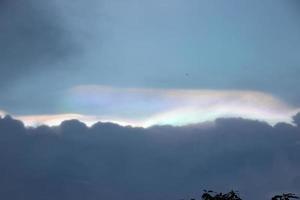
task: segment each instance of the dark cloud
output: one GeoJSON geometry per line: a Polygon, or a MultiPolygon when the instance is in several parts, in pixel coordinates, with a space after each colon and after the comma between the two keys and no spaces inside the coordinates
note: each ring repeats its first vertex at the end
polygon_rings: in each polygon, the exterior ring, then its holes
{"type": "Polygon", "coordinates": [[[28,76],[30,74],[34,71],[39,71],[46,70],[50,64],[60,61],[76,49],[74,43],[69,35],[67,30],[64,26],[63,19],[59,16],[59,12],[55,6],[50,4],[51,2],[32,0],[18,0],[14,1],[4,0],[0,0],[0,80],[0,84],[2,87],[12,82],[17,78],[24,75],[28,76]]]}
{"type": "Polygon", "coordinates": [[[300,127],[300,113],[299,113],[293,117],[293,121],[296,125],[300,127]]]}
{"type": "Polygon", "coordinates": [[[22,122],[15,120],[10,117],[0,118],[0,199],[55,199],[60,200],[75,199],[167,199],[171,200],[190,197],[188,195],[200,194],[202,188],[221,190],[237,189],[247,199],[268,199],[273,193],[288,192],[299,192],[300,162],[300,128],[281,123],[273,127],[261,122],[241,119],[217,119],[214,127],[192,126],[179,127],[165,126],[157,126],[146,129],[141,128],[123,127],[110,123],[98,123],[89,128],[84,124],[76,120],[65,121],[59,127],[51,127],[43,126],[35,128],[25,128],[22,122]]]}

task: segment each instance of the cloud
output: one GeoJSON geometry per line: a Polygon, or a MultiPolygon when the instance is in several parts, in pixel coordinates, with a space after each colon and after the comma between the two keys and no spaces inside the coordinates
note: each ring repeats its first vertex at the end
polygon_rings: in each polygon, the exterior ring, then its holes
{"type": "Polygon", "coordinates": [[[1,87],[11,84],[14,80],[23,76],[23,74],[29,74],[32,70],[36,72],[42,69],[46,71],[50,64],[60,61],[70,54],[73,53],[76,45],[68,33],[63,24],[63,20],[59,14],[60,11],[56,8],[54,4],[47,2],[41,2],[36,0],[20,1],[1,0],[0,3],[0,47],[1,45],[0,54],[0,73],[1,87]]]}
{"type": "Polygon", "coordinates": [[[300,126],[300,113],[299,113],[293,117],[293,121],[296,125],[300,126]]]}
{"type": "Polygon", "coordinates": [[[0,117],[6,115],[6,113],[4,111],[0,110],[0,117]]]}
{"type": "Polygon", "coordinates": [[[68,120],[55,127],[42,126],[35,128],[25,128],[22,122],[9,117],[0,118],[0,177],[0,198],[5,199],[58,199],[131,199],[172,199],[187,198],[191,195],[201,193],[202,189],[212,189],[220,191],[227,191],[231,189],[239,190],[245,199],[267,199],[273,194],[283,192],[299,192],[300,162],[299,156],[300,150],[300,132],[298,127],[282,123],[273,127],[263,122],[238,118],[224,118],[216,120],[213,126],[185,126],[181,127],[163,126],[156,126],[146,129],[142,128],[124,127],[115,124],[99,122],[90,127],[77,120],[68,120]]]}
{"type": "Polygon", "coordinates": [[[266,93],[255,91],[231,90],[207,90],[159,89],[137,88],[120,88],[95,85],[86,85],[73,88],[66,93],[58,105],[59,110],[72,112],[59,113],[57,114],[29,114],[25,115],[15,114],[11,114],[17,119],[23,121],[26,126],[37,126],[42,125],[57,126],[63,121],[73,119],[79,120],[90,126],[99,121],[116,123],[123,126],[146,127],[157,125],[171,125],[180,126],[198,123],[213,121],[218,118],[239,117],[263,121],[273,125],[279,122],[283,122],[291,124],[297,124],[299,120],[292,118],[300,109],[296,107],[291,106],[271,95],[266,93]]]}
{"type": "Polygon", "coordinates": [[[174,89],[159,89],[137,88],[123,88],[109,87],[98,85],[82,85],[72,89],[66,94],[61,107],[76,113],[89,114],[102,117],[102,119],[104,115],[106,119],[115,118],[123,119],[121,121],[132,121],[141,126],[146,127],[158,124],[179,125],[183,125],[213,120],[220,117],[239,117],[262,120],[272,124],[279,122],[283,122],[292,123],[292,116],[296,114],[300,109],[289,105],[273,96],[269,94],[257,91],[237,90],[206,90],[196,89],[192,90],[174,89]]]}
{"type": "Polygon", "coordinates": [[[70,120],[74,119],[82,121],[88,125],[89,126],[90,126],[100,121],[105,122],[110,122],[125,126],[127,125],[140,126],[139,122],[130,121],[126,121],[121,119],[106,118],[102,116],[83,115],[79,114],[67,113],[69,114],[44,115],[25,115],[15,116],[15,118],[20,120],[23,121],[26,126],[31,126],[35,127],[41,125],[57,126],[66,120],[70,120]]]}

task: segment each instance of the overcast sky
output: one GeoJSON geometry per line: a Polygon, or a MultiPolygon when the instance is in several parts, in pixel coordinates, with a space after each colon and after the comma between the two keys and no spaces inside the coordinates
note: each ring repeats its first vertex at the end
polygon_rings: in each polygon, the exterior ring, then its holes
{"type": "MultiPolygon", "coordinates": [[[[54,1],[22,0],[13,1],[0,0],[0,110],[16,115],[39,115],[69,113],[88,114],[90,109],[65,100],[70,98],[69,93],[75,88],[88,85],[103,87],[112,87],[112,91],[119,88],[166,89],[193,89],[198,91],[207,90],[214,90],[221,93],[232,90],[261,92],[296,110],[300,107],[299,79],[300,69],[300,38],[299,11],[300,5],[297,0],[243,0],[239,1],[229,0],[224,1],[204,0],[155,0],[151,1],[141,0],[88,0],[84,1],[74,0],[58,0],[54,1]]],[[[125,116],[104,112],[108,118],[125,116]]],[[[97,115],[101,115],[103,108],[97,107],[97,115]]],[[[104,98],[98,94],[98,99],[104,98]]],[[[133,103],[140,100],[133,99],[133,103]]],[[[88,93],[86,98],[90,98],[88,93]]]]}
{"type": "Polygon", "coordinates": [[[198,198],[203,189],[212,189],[222,193],[232,189],[240,191],[243,199],[269,200],[272,195],[288,192],[300,193],[300,17],[300,0],[50,0],[0,0],[0,199],[17,200],[69,200],[122,199],[169,200],[198,198]]]}

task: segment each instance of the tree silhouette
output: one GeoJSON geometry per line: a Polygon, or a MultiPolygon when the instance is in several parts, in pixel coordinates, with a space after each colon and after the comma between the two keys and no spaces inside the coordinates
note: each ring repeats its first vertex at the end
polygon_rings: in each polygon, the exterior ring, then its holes
{"type": "Polygon", "coordinates": [[[290,193],[284,193],[281,195],[277,195],[273,197],[272,196],[272,200],[287,200],[296,199],[300,199],[299,197],[294,194],[290,193]]]}
{"type": "MultiPolygon", "coordinates": [[[[203,200],[242,200],[239,196],[238,192],[233,190],[227,193],[218,193],[211,190],[204,190],[204,192],[201,197],[202,199],[203,200]]],[[[292,193],[284,193],[281,195],[276,195],[270,200],[287,200],[300,199],[299,197],[292,193]]],[[[197,200],[193,198],[192,198],[189,200],[197,200]]]]}
{"type": "Polygon", "coordinates": [[[241,200],[241,199],[238,194],[237,192],[233,191],[233,190],[227,193],[216,193],[212,191],[208,191],[204,190],[204,192],[202,196],[202,199],[205,200],[241,200]]]}

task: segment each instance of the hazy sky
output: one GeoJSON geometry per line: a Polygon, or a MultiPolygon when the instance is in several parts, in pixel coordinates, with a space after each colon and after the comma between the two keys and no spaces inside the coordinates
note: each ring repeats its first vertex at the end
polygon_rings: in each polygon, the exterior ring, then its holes
{"type": "MultiPolygon", "coordinates": [[[[241,92],[256,91],[275,99],[290,109],[284,111],[296,111],[300,105],[299,80],[300,68],[300,32],[299,15],[300,3],[296,0],[240,0],[200,0],[154,0],[150,1],[142,0],[88,0],[84,1],[74,0],[39,1],[35,0],[0,1],[0,110],[16,115],[44,115],[68,113],[106,115],[107,119],[126,116],[115,112],[104,112],[104,107],[94,107],[93,113],[89,113],[90,108],[75,104],[77,100],[70,101],[70,93],[74,88],[94,86],[101,87],[110,87],[112,91],[131,88],[150,89],[192,89],[197,91],[212,90],[218,94],[233,90],[241,92]]],[[[115,102],[109,106],[113,108],[118,105],[118,100],[129,105],[136,104],[144,94],[139,93],[125,101],[126,94],[119,98],[114,98],[115,102]]],[[[145,107],[134,107],[140,111],[138,115],[132,114],[131,119],[148,114],[146,101],[145,107]]],[[[223,96],[231,106],[236,96],[229,100],[223,96]]],[[[104,98],[102,94],[98,94],[97,101],[104,98]]],[[[86,99],[92,98],[90,93],[86,93],[86,99]]]]}

